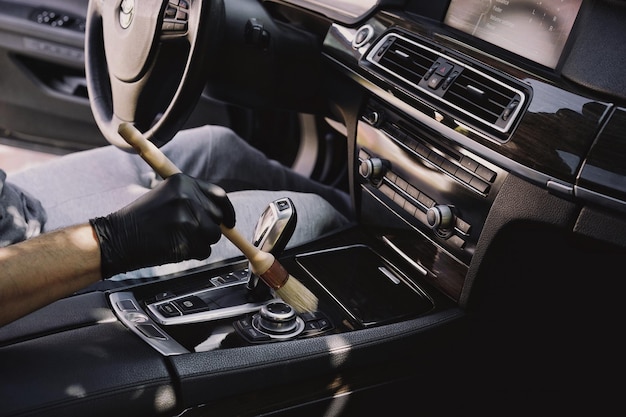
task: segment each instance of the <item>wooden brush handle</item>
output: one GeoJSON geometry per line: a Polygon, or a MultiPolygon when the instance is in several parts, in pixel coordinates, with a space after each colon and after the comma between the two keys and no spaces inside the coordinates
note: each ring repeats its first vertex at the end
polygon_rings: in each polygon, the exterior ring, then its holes
{"type": "Polygon", "coordinates": [[[118,128],[118,132],[128,144],[132,146],[139,155],[152,167],[154,171],[164,179],[172,175],[177,174],[182,172],[158,147],[148,140],[145,137],[135,126],[126,122],[122,122],[118,128]]]}
{"type": "MultiPolygon", "coordinates": [[[[154,171],[164,179],[172,175],[177,174],[182,172],[162,151],[151,142],[147,140],[143,134],[133,125],[129,123],[123,122],[118,128],[118,132],[128,144],[132,146],[135,150],[154,171]]],[[[258,275],[262,275],[270,269],[275,260],[274,255],[260,250],[246,239],[234,228],[230,229],[221,224],[220,226],[222,234],[228,238],[244,255],[250,261],[252,272],[258,275]]]]}
{"type": "Polygon", "coordinates": [[[275,257],[271,254],[263,251],[258,248],[245,239],[238,230],[234,228],[230,229],[226,228],[222,223],[220,226],[222,234],[228,238],[244,255],[249,260],[252,272],[260,276],[267,272],[275,261],[275,257]]]}

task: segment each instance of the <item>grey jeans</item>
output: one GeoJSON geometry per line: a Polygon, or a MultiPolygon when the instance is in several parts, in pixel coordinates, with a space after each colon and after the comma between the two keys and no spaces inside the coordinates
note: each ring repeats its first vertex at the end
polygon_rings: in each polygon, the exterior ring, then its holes
{"type": "MultiPolygon", "coordinates": [[[[301,244],[348,224],[352,215],[349,195],[331,187],[315,182],[268,158],[227,128],[216,126],[205,126],[182,131],[161,149],[186,174],[220,185],[227,191],[235,209],[237,229],[245,236],[251,237],[258,218],[269,202],[282,197],[291,197],[297,212],[296,229],[288,247],[301,244]]],[[[111,146],[73,153],[12,175],[10,181],[27,191],[40,200],[48,215],[44,231],[86,222],[91,218],[106,215],[123,207],[153,187],[161,180],[140,157],[111,146]]],[[[211,257],[201,261],[193,260],[134,271],[114,277],[114,279],[135,278],[166,274],[237,256],[242,254],[223,236],[212,248],[211,257]]]]}

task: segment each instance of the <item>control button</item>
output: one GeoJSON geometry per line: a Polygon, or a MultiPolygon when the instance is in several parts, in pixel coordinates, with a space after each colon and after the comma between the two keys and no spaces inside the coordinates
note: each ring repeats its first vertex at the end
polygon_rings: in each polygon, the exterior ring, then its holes
{"type": "Polygon", "coordinates": [[[471,227],[471,225],[460,218],[457,217],[455,223],[455,228],[459,230],[462,234],[468,235],[470,231],[471,227]]]}
{"type": "Polygon", "coordinates": [[[144,323],[149,321],[149,318],[144,314],[137,312],[126,312],[124,316],[129,322],[134,323],[144,323]]]}
{"type": "Polygon", "coordinates": [[[253,317],[246,317],[233,323],[233,326],[238,333],[245,339],[250,342],[254,343],[267,342],[271,340],[271,338],[269,335],[265,334],[258,330],[253,326],[253,317]]]}
{"type": "Polygon", "coordinates": [[[393,201],[401,207],[404,207],[406,200],[402,195],[398,193],[394,193],[393,197],[393,201]]]}
{"type": "Polygon", "coordinates": [[[373,27],[369,25],[365,25],[358,29],[352,42],[352,47],[357,49],[365,45],[374,35],[374,31],[373,27]]]}
{"type": "Polygon", "coordinates": [[[443,80],[443,77],[441,77],[437,75],[433,75],[430,79],[429,78],[428,85],[431,89],[436,90],[439,86],[443,80]]]}
{"type": "Polygon", "coordinates": [[[406,146],[415,151],[419,144],[416,140],[408,136],[407,135],[404,142],[406,146]]]}
{"type": "Polygon", "coordinates": [[[458,168],[457,166],[448,160],[444,160],[444,161],[441,165],[442,169],[447,172],[453,175],[457,172],[458,168]]]}
{"type": "Polygon", "coordinates": [[[304,331],[310,332],[311,331],[320,331],[320,326],[318,322],[316,321],[305,322],[305,327],[304,331]]]}
{"type": "Polygon", "coordinates": [[[404,202],[403,208],[410,216],[415,217],[419,209],[412,203],[410,201],[406,200],[404,202]]]}
{"type": "Polygon", "coordinates": [[[435,203],[436,202],[425,194],[424,193],[420,193],[418,200],[421,204],[427,208],[428,208],[432,207],[435,203]]]}
{"type": "Polygon", "coordinates": [[[475,173],[481,178],[489,182],[493,182],[495,180],[496,174],[495,172],[481,165],[479,165],[476,170],[475,173]]]}
{"type": "Polygon", "coordinates": [[[252,320],[250,316],[247,316],[239,320],[238,321],[239,326],[243,328],[247,328],[252,326],[252,320]]]}
{"type": "Polygon", "coordinates": [[[182,314],[188,314],[201,311],[204,311],[208,309],[208,306],[203,300],[196,296],[189,296],[182,299],[175,301],[175,305],[184,313],[182,314]]]}
{"type": "Polygon", "coordinates": [[[406,191],[409,186],[409,183],[405,180],[399,177],[398,176],[395,182],[395,183],[401,190],[406,191]]]}
{"type": "Polygon", "coordinates": [[[164,291],[159,293],[155,296],[155,300],[158,301],[162,301],[169,298],[173,298],[175,295],[173,292],[169,291],[164,291]]]}
{"type": "Polygon", "coordinates": [[[327,330],[333,327],[332,326],[332,325],[328,319],[324,318],[322,318],[317,322],[321,330],[327,330]]]}
{"type": "Polygon", "coordinates": [[[240,279],[241,278],[237,276],[232,273],[228,273],[218,277],[217,280],[220,284],[237,283],[240,279]]]}
{"type": "Polygon", "coordinates": [[[279,211],[282,211],[290,209],[290,205],[288,201],[286,200],[280,200],[276,202],[276,205],[279,211]]]}
{"type": "Polygon", "coordinates": [[[487,193],[489,189],[489,184],[483,181],[476,177],[473,177],[469,183],[469,185],[473,187],[482,193],[487,193]]]}
{"type": "Polygon", "coordinates": [[[459,237],[455,235],[453,235],[448,239],[448,243],[455,247],[459,249],[464,249],[465,245],[465,241],[459,237]]]}
{"type": "Polygon", "coordinates": [[[427,159],[431,152],[431,151],[429,148],[424,145],[420,144],[418,144],[415,149],[416,152],[423,157],[427,159]]]}
{"type": "Polygon", "coordinates": [[[440,64],[439,62],[435,62],[431,68],[427,71],[423,78],[426,82],[429,79],[438,67],[440,64]]]}
{"type": "Polygon", "coordinates": [[[167,317],[171,317],[180,316],[181,312],[171,303],[167,303],[165,304],[159,305],[157,309],[163,316],[167,317]]]}
{"type": "Polygon", "coordinates": [[[137,308],[132,300],[126,299],[124,300],[120,300],[117,304],[120,310],[125,311],[135,311],[138,309],[137,308]]]}
{"type": "Polygon", "coordinates": [[[244,331],[247,337],[252,341],[257,342],[264,341],[268,341],[272,338],[270,336],[263,333],[251,326],[251,327],[244,329],[244,331]]]}
{"type": "Polygon", "coordinates": [[[472,174],[471,174],[463,169],[458,169],[455,175],[458,179],[467,184],[469,184],[473,177],[472,174]]]}
{"type": "Polygon", "coordinates": [[[409,195],[416,200],[418,199],[420,194],[419,190],[415,187],[409,184],[409,185],[406,190],[409,195]]]}
{"type": "Polygon", "coordinates": [[[428,155],[428,160],[430,161],[437,166],[441,166],[444,161],[444,159],[442,156],[435,152],[431,152],[429,156],[428,155]]]}
{"type": "Polygon", "coordinates": [[[317,312],[310,314],[301,314],[300,316],[305,322],[304,332],[311,333],[317,333],[329,330],[333,328],[331,321],[323,314],[319,312],[317,312]]]}
{"type": "Polygon", "coordinates": [[[462,166],[469,170],[469,171],[473,172],[478,168],[479,164],[476,161],[464,155],[460,162],[462,166]]]}
{"type": "Polygon", "coordinates": [[[456,71],[454,71],[451,75],[447,77],[442,86],[442,89],[447,89],[450,85],[455,80],[459,73],[456,71]]]}
{"type": "Polygon", "coordinates": [[[454,67],[454,65],[448,62],[446,62],[442,64],[436,69],[435,74],[440,76],[441,77],[446,77],[454,67]]]}
{"type": "Polygon", "coordinates": [[[248,268],[244,268],[244,269],[232,272],[230,275],[237,278],[239,280],[247,280],[248,278],[249,270],[248,268]]]}
{"type": "Polygon", "coordinates": [[[159,330],[152,324],[140,324],[135,327],[143,334],[147,337],[149,338],[163,340],[167,340],[168,338],[159,330]]]}

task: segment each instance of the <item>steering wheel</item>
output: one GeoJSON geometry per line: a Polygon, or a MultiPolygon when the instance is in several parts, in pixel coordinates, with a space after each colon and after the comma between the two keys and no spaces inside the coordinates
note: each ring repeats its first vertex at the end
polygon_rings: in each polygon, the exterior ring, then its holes
{"type": "Polygon", "coordinates": [[[168,142],[184,125],[199,99],[206,81],[209,57],[213,47],[218,44],[219,27],[223,16],[223,0],[90,0],[87,11],[85,49],[85,66],[90,105],[96,122],[103,135],[111,144],[126,150],[132,149],[117,132],[121,122],[131,123],[158,147],[168,142]]]}

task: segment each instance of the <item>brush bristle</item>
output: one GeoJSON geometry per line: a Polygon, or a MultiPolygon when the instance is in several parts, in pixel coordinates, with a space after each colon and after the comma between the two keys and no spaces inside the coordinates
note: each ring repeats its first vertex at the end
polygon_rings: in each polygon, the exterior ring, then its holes
{"type": "Polygon", "coordinates": [[[312,312],[317,310],[318,302],[318,298],[307,288],[299,281],[290,275],[283,286],[275,291],[278,296],[286,303],[290,305],[299,313],[312,312]]]}

